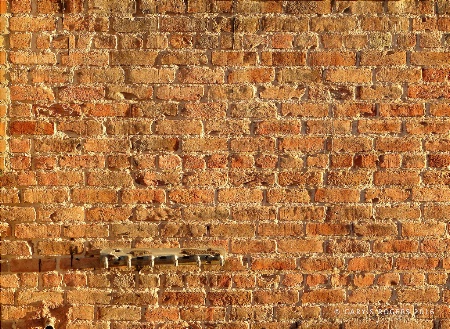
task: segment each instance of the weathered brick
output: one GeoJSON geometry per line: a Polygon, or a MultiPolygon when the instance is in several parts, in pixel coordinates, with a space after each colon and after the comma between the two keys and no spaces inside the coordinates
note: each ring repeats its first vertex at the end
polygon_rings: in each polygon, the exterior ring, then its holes
{"type": "Polygon", "coordinates": [[[367,69],[334,69],[332,70],[327,70],[325,79],[330,82],[337,83],[355,83],[359,84],[368,83],[372,81],[372,72],[367,69]]]}
{"type": "Polygon", "coordinates": [[[423,104],[390,104],[382,103],[380,107],[380,115],[386,117],[397,117],[422,116],[425,110],[423,104]]]}
{"type": "Polygon", "coordinates": [[[214,198],[214,191],[207,189],[185,189],[181,190],[173,190],[169,192],[168,197],[170,201],[178,203],[192,204],[195,203],[212,203],[214,198]]]}
{"type": "Polygon", "coordinates": [[[50,31],[55,29],[55,25],[56,23],[54,18],[48,17],[40,17],[18,16],[14,16],[9,19],[9,29],[12,31],[26,32],[33,31],[33,32],[38,31],[50,31]]]}
{"type": "Polygon", "coordinates": [[[399,301],[408,303],[425,302],[436,302],[440,299],[438,287],[431,287],[429,288],[403,288],[398,291],[398,297],[399,301]]]}
{"type": "Polygon", "coordinates": [[[373,66],[402,65],[406,65],[406,52],[363,52],[361,55],[361,65],[366,66],[373,66]]]}
{"type": "Polygon", "coordinates": [[[253,68],[251,69],[240,69],[232,70],[228,75],[228,83],[263,83],[272,82],[274,79],[274,70],[267,68],[253,68]]]}
{"type": "Polygon", "coordinates": [[[62,304],[63,300],[63,293],[54,291],[23,291],[18,293],[17,299],[18,305],[27,305],[35,303],[41,301],[46,301],[50,305],[54,307],[62,304]]]}
{"type": "Polygon", "coordinates": [[[292,253],[319,253],[323,252],[323,245],[322,241],[318,240],[310,240],[302,239],[304,240],[294,239],[295,240],[289,239],[291,240],[280,240],[278,243],[278,248],[277,248],[279,252],[292,253]]]}
{"type": "Polygon", "coordinates": [[[84,247],[82,243],[77,243],[70,241],[65,240],[61,241],[54,239],[48,239],[44,241],[37,241],[36,252],[39,255],[49,256],[64,255],[80,254],[84,252],[84,247]]]}
{"type": "Polygon", "coordinates": [[[44,100],[51,101],[55,99],[55,97],[52,89],[47,87],[31,87],[11,86],[10,90],[10,94],[11,100],[18,101],[31,101],[44,100]]]}
{"type": "Polygon", "coordinates": [[[165,291],[161,297],[161,301],[163,305],[172,305],[177,306],[186,305],[190,305],[195,304],[193,305],[203,304],[205,299],[205,294],[200,292],[175,292],[165,291]]]}
{"type": "Polygon", "coordinates": [[[309,55],[309,61],[312,66],[352,66],[356,64],[356,57],[354,53],[346,52],[348,53],[336,52],[311,52],[309,55]]]}
{"type": "Polygon", "coordinates": [[[82,69],[76,72],[77,77],[79,82],[83,84],[108,83],[124,83],[124,71],[120,68],[111,68],[106,70],[104,69],[88,68],[90,69],[82,69]]]}
{"type": "Polygon", "coordinates": [[[306,203],[310,201],[310,196],[307,190],[301,189],[270,189],[267,194],[267,200],[270,204],[279,203],[306,203]]]}
{"type": "Polygon", "coordinates": [[[392,259],[386,258],[364,257],[356,257],[349,260],[348,266],[348,270],[353,271],[387,271],[392,269],[392,259]]]}
{"type": "Polygon", "coordinates": [[[295,261],[292,259],[286,260],[262,258],[259,258],[252,260],[252,269],[255,270],[269,271],[280,270],[294,270],[296,267],[295,261]]]}
{"type": "Polygon", "coordinates": [[[259,291],[254,294],[255,303],[267,305],[268,304],[289,304],[298,301],[298,291],[259,291]]]}
{"type": "Polygon", "coordinates": [[[218,66],[245,66],[256,65],[257,56],[257,52],[250,52],[228,51],[212,51],[211,58],[212,64],[218,66]]]}
{"type": "Polygon", "coordinates": [[[366,303],[383,302],[387,302],[391,297],[392,291],[383,289],[379,290],[373,288],[361,288],[353,291],[351,293],[348,297],[349,302],[354,303],[366,303]]]}
{"type": "Polygon", "coordinates": [[[305,53],[301,52],[285,51],[275,51],[273,52],[264,52],[261,54],[262,64],[270,66],[302,66],[306,64],[306,57],[305,53]]]}
{"type": "Polygon", "coordinates": [[[407,236],[443,236],[446,232],[446,224],[442,222],[436,223],[402,223],[402,235],[407,236]]]}
{"type": "Polygon", "coordinates": [[[146,51],[130,50],[126,51],[125,50],[117,52],[111,52],[111,63],[114,65],[153,65],[157,56],[157,52],[151,51],[146,51]]]}
{"type": "Polygon", "coordinates": [[[357,23],[355,19],[351,17],[347,17],[343,19],[330,18],[326,17],[315,17],[311,19],[311,30],[318,32],[334,32],[345,31],[355,28],[357,23]]]}
{"type": "Polygon", "coordinates": [[[334,303],[343,302],[345,298],[345,291],[340,289],[320,289],[316,290],[312,290],[307,292],[302,293],[301,299],[302,303],[312,303],[310,304],[318,303],[316,304],[325,303],[334,303]]]}
{"type": "Polygon", "coordinates": [[[72,52],[68,54],[61,54],[61,63],[64,65],[68,65],[72,66],[76,65],[83,66],[105,66],[109,64],[109,57],[107,53],[93,51],[88,53],[78,52],[72,52]]]}
{"type": "Polygon", "coordinates": [[[67,292],[67,299],[70,303],[75,304],[110,304],[111,298],[110,293],[107,291],[98,290],[90,288],[90,289],[85,288],[85,289],[76,290],[72,290],[67,292]]]}
{"type": "Polygon", "coordinates": [[[72,190],[72,201],[76,203],[112,203],[117,202],[117,192],[111,189],[102,189],[82,188],[72,190]]]}
{"type": "Polygon", "coordinates": [[[359,202],[360,196],[359,192],[357,190],[347,189],[317,189],[314,197],[315,201],[322,202],[359,202]]]}
{"type": "Polygon", "coordinates": [[[20,52],[15,52],[10,55],[10,59],[11,63],[19,65],[29,65],[38,64],[42,65],[46,64],[49,65],[56,64],[56,58],[55,54],[51,53],[40,53],[20,52]]]}
{"type": "Polygon", "coordinates": [[[449,61],[449,54],[444,52],[413,52],[411,55],[411,64],[416,65],[437,66],[437,65],[441,67],[444,66],[448,65],[449,61]]]}
{"type": "Polygon", "coordinates": [[[359,98],[362,100],[382,100],[387,99],[391,100],[400,99],[403,92],[399,86],[393,85],[391,86],[377,86],[367,87],[363,86],[359,88],[359,98]]]}
{"type": "MultiPolygon", "coordinates": [[[[207,64],[208,60],[207,55],[203,52],[199,52],[175,51],[165,52],[161,57],[161,64],[166,65],[203,65],[207,64]]],[[[142,65],[153,65],[151,64],[147,64],[143,63],[142,65]]]]}
{"type": "Polygon", "coordinates": [[[155,132],[159,134],[164,135],[191,135],[191,134],[195,135],[199,135],[203,129],[201,121],[181,120],[160,120],[156,122],[155,132]]]}

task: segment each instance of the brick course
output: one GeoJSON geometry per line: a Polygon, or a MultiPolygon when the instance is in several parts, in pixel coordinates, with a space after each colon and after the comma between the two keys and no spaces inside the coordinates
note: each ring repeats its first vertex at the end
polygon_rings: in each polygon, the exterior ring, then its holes
{"type": "Polygon", "coordinates": [[[0,0],[0,172],[1,328],[41,328],[45,316],[55,317],[59,328],[221,328],[225,329],[288,328],[450,328],[449,312],[450,248],[450,52],[450,6],[446,0],[288,0],[0,0]],[[222,247],[228,252],[226,266],[147,267],[138,271],[125,268],[104,269],[91,250],[107,247],[210,247],[222,247]],[[401,309],[410,313],[402,316],[366,315],[371,310],[401,309]]]}

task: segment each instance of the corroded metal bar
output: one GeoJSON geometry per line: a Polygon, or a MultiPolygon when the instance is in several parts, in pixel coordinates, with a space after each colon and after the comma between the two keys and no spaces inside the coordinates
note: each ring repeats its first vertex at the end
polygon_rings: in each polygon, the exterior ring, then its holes
{"type": "Polygon", "coordinates": [[[223,249],[215,248],[196,249],[190,248],[165,248],[161,249],[145,248],[108,248],[100,250],[100,257],[105,268],[123,266],[133,267],[134,266],[143,266],[170,265],[190,265],[195,264],[199,266],[203,264],[217,264],[223,266],[225,259],[225,252],[223,249]]]}

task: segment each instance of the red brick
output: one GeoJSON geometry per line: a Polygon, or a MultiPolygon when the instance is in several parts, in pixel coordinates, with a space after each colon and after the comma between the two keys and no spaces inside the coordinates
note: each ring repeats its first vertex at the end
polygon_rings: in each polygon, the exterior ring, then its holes
{"type": "Polygon", "coordinates": [[[45,239],[47,240],[37,242],[36,251],[38,255],[48,256],[67,255],[75,254],[79,254],[83,253],[84,247],[82,243],[79,243],[65,240],[61,241],[54,239],[45,239]]]}
{"type": "Polygon", "coordinates": [[[288,120],[290,121],[283,121],[280,120],[276,121],[263,121],[257,123],[255,133],[262,135],[289,135],[296,134],[300,133],[301,127],[300,122],[294,121],[288,120]]]}
{"type": "Polygon", "coordinates": [[[159,308],[151,309],[150,308],[146,310],[144,315],[144,319],[149,322],[160,322],[175,321],[179,319],[180,317],[180,312],[181,311],[176,308],[160,309],[159,308]]]}
{"type": "MultiPolygon", "coordinates": [[[[406,52],[394,52],[388,51],[390,52],[363,52],[361,55],[361,65],[366,66],[377,66],[398,65],[406,65],[406,52]]],[[[398,80],[395,81],[398,82],[398,80]]]]}
{"type": "MultiPolygon", "coordinates": [[[[180,315],[181,319],[188,321],[220,321],[225,319],[225,312],[223,308],[217,307],[187,307],[189,308],[179,310],[180,315]]],[[[165,311],[159,311],[165,313],[169,310],[165,311]]],[[[172,314],[176,313],[172,309],[172,314]]]]}
{"type": "Polygon", "coordinates": [[[357,190],[345,189],[317,189],[314,197],[315,201],[322,202],[359,202],[360,198],[360,194],[357,190]]]}
{"type": "Polygon", "coordinates": [[[417,151],[421,150],[421,144],[420,140],[413,138],[399,138],[393,137],[389,138],[378,138],[375,142],[375,148],[380,151],[400,152],[413,151],[417,151]]]}
{"type": "Polygon", "coordinates": [[[72,202],[77,203],[113,203],[117,202],[117,192],[113,190],[109,189],[102,189],[82,188],[72,190],[72,202]]]}
{"type": "Polygon", "coordinates": [[[392,253],[417,252],[419,249],[419,244],[417,241],[403,240],[392,240],[390,241],[377,241],[373,246],[373,251],[376,252],[392,253]]]}
{"type": "Polygon", "coordinates": [[[231,246],[231,251],[234,253],[270,253],[275,251],[275,242],[272,240],[233,240],[231,246]]]}
{"type": "Polygon", "coordinates": [[[275,76],[274,73],[274,69],[262,68],[253,68],[251,69],[236,69],[231,71],[228,75],[228,83],[263,83],[272,82],[275,76]]]}
{"type": "Polygon", "coordinates": [[[388,271],[392,269],[392,259],[386,258],[364,257],[356,257],[349,260],[348,267],[347,265],[349,271],[388,271]]]}
{"type": "Polygon", "coordinates": [[[399,188],[381,188],[379,189],[370,189],[366,190],[365,197],[365,201],[372,202],[382,202],[401,201],[405,201],[411,196],[411,192],[405,189],[399,188]]]}
{"type": "Polygon", "coordinates": [[[440,66],[440,67],[448,65],[449,61],[449,54],[444,52],[413,52],[411,55],[411,64],[416,65],[436,66],[440,66]]]}
{"type": "Polygon", "coordinates": [[[229,51],[212,51],[211,56],[211,60],[213,65],[220,66],[244,66],[255,65],[257,58],[257,52],[229,51]]]}
{"type": "Polygon", "coordinates": [[[69,55],[61,54],[61,61],[63,65],[78,66],[88,66],[86,65],[95,66],[106,66],[109,62],[109,58],[106,53],[101,53],[93,51],[89,53],[74,52],[67,54],[69,55]]]}
{"type": "Polygon", "coordinates": [[[203,84],[208,84],[213,83],[217,84],[220,83],[224,83],[224,72],[222,68],[217,68],[211,69],[196,67],[190,68],[182,68],[177,72],[177,76],[178,80],[182,83],[203,84]]]}
{"type": "Polygon", "coordinates": [[[387,99],[391,100],[400,99],[402,95],[403,91],[399,86],[395,85],[391,85],[389,86],[377,86],[367,87],[363,86],[359,88],[359,98],[362,100],[382,100],[387,99]]]}
{"type": "Polygon", "coordinates": [[[420,176],[419,172],[412,171],[412,172],[401,170],[403,171],[395,171],[389,170],[391,171],[376,171],[374,174],[374,185],[392,185],[411,186],[418,185],[420,181],[420,176]]]}
{"type": "Polygon", "coordinates": [[[255,92],[252,86],[244,85],[233,85],[235,84],[227,85],[214,85],[210,86],[208,96],[209,101],[218,100],[249,100],[253,98],[255,92]]]}
{"type": "Polygon", "coordinates": [[[292,239],[288,240],[282,240],[278,241],[278,252],[295,253],[318,253],[323,252],[323,245],[322,241],[316,240],[307,240],[292,239]]]}
{"type": "Polygon", "coordinates": [[[270,189],[267,193],[267,202],[272,204],[277,203],[306,203],[310,201],[310,196],[307,190],[301,189],[270,189]]]}
{"type": "Polygon", "coordinates": [[[52,271],[56,269],[56,259],[52,258],[48,259],[41,259],[36,258],[32,259],[14,259],[10,260],[10,272],[39,272],[52,271]]]}
{"type": "Polygon", "coordinates": [[[429,288],[424,288],[420,289],[416,288],[415,289],[411,288],[406,288],[398,290],[398,297],[399,301],[409,303],[416,303],[437,302],[440,298],[439,293],[439,289],[436,287],[431,287],[429,288]]]}
{"type": "Polygon", "coordinates": [[[222,118],[226,116],[226,112],[227,108],[226,103],[222,102],[212,102],[210,103],[186,103],[181,110],[181,114],[183,117],[208,119],[215,118],[222,118]]]}
{"type": "Polygon", "coordinates": [[[450,89],[446,86],[424,85],[411,85],[408,89],[408,97],[414,99],[418,98],[421,99],[435,99],[437,98],[442,99],[446,99],[450,98],[450,89]]]}
{"type": "Polygon", "coordinates": [[[201,121],[181,120],[161,120],[156,122],[155,130],[157,134],[164,135],[168,134],[169,135],[185,135],[192,134],[197,135],[201,134],[203,129],[201,121]]]}
{"type": "Polygon", "coordinates": [[[279,305],[282,304],[288,304],[295,303],[299,300],[297,291],[277,291],[271,290],[273,291],[259,291],[255,292],[254,296],[254,300],[256,304],[262,304],[266,305],[275,304],[279,305]]]}
{"type": "Polygon", "coordinates": [[[325,80],[334,83],[354,83],[359,84],[370,83],[372,80],[372,72],[367,69],[334,69],[330,70],[326,70],[326,75],[325,80]]]}
{"type": "MultiPolygon", "coordinates": [[[[166,65],[204,65],[208,63],[208,59],[204,51],[195,52],[191,51],[192,52],[182,51],[172,51],[164,53],[161,57],[161,64],[166,65]]],[[[139,65],[153,65],[151,64],[146,64],[143,63],[139,65]]]]}
{"type": "Polygon", "coordinates": [[[191,101],[198,100],[203,96],[204,90],[202,86],[191,86],[193,87],[185,86],[160,86],[156,91],[156,98],[163,100],[187,100],[191,101]]]}
{"type": "Polygon", "coordinates": [[[368,242],[361,241],[355,240],[333,240],[327,245],[326,250],[329,253],[356,253],[367,252],[370,250],[370,246],[368,242]]]}
{"type": "Polygon", "coordinates": [[[292,270],[296,269],[295,259],[285,259],[287,260],[281,259],[259,258],[252,260],[252,270],[265,271],[272,271],[277,270],[275,271],[286,270],[292,270]]]}
{"type": "Polygon", "coordinates": [[[359,133],[368,134],[373,134],[394,133],[400,133],[402,128],[402,122],[398,120],[393,119],[389,120],[359,120],[358,123],[358,129],[357,127],[359,133]]]}
{"type": "Polygon", "coordinates": [[[262,64],[269,66],[302,66],[306,64],[306,54],[302,52],[292,51],[276,51],[272,52],[264,52],[261,54],[262,64]]]}
{"type": "Polygon", "coordinates": [[[237,305],[247,305],[251,304],[251,293],[248,291],[241,291],[237,292],[209,292],[206,297],[209,302],[214,306],[237,305]]]}
{"type": "Polygon", "coordinates": [[[327,236],[328,235],[346,235],[350,234],[350,226],[346,224],[317,224],[313,223],[315,224],[307,224],[306,227],[306,234],[314,236],[321,235],[327,236]]]}
{"type": "Polygon", "coordinates": [[[18,16],[14,16],[9,19],[9,29],[12,31],[20,31],[27,32],[34,31],[32,32],[41,31],[51,31],[55,29],[55,19],[47,17],[40,17],[18,16]]]}
{"type": "Polygon", "coordinates": [[[446,232],[446,224],[442,222],[436,223],[402,223],[402,235],[407,237],[412,236],[443,236],[446,232]]]}
{"type": "Polygon", "coordinates": [[[309,54],[309,59],[312,66],[352,66],[356,64],[356,57],[354,53],[346,52],[348,53],[334,52],[313,52],[309,54]]]}
{"type": "Polygon", "coordinates": [[[418,189],[413,189],[412,198],[412,200],[417,201],[427,201],[446,202],[450,196],[450,191],[449,189],[441,188],[442,189],[436,188],[416,188],[418,189]]]}
{"type": "Polygon", "coordinates": [[[430,109],[430,113],[435,116],[440,116],[445,117],[449,115],[450,111],[450,106],[447,104],[437,103],[435,104],[431,104],[430,109]]]}
{"type": "Polygon", "coordinates": [[[364,171],[354,171],[350,172],[344,171],[330,171],[327,179],[329,185],[338,186],[358,186],[365,185],[370,183],[370,177],[368,172],[364,171]]]}
{"type": "Polygon", "coordinates": [[[398,269],[401,270],[411,271],[418,270],[431,270],[436,269],[439,263],[439,259],[437,258],[397,258],[397,259],[394,266],[398,269]]]}
{"type": "Polygon", "coordinates": [[[59,189],[51,190],[27,189],[23,193],[23,201],[26,203],[45,203],[49,204],[54,203],[58,203],[68,201],[68,195],[66,190],[59,189]]]}
{"type": "Polygon", "coordinates": [[[161,299],[162,306],[163,305],[185,306],[190,305],[200,305],[204,304],[205,294],[200,292],[173,292],[167,291],[162,294],[161,299]]]}
{"type": "Polygon", "coordinates": [[[398,235],[398,230],[396,225],[387,223],[386,224],[382,223],[377,224],[365,223],[360,224],[356,224],[354,227],[354,231],[357,236],[361,236],[366,237],[370,236],[374,237],[379,236],[394,236],[398,235]]]}
{"type": "Polygon", "coordinates": [[[301,299],[302,303],[310,303],[314,304],[315,303],[319,304],[324,303],[335,303],[344,302],[345,298],[345,291],[338,289],[320,289],[316,290],[312,290],[307,292],[302,293],[301,299]]]}
{"type": "Polygon", "coordinates": [[[373,288],[361,288],[353,291],[351,293],[348,297],[348,301],[351,303],[370,303],[383,302],[387,302],[391,297],[392,292],[389,290],[384,290],[373,288]]]}
{"type": "Polygon", "coordinates": [[[10,94],[11,100],[18,101],[35,101],[40,100],[40,101],[44,100],[51,101],[55,99],[55,97],[52,89],[47,87],[33,87],[11,86],[10,90],[10,94]]]}
{"type": "Polygon", "coordinates": [[[129,81],[132,83],[142,83],[146,84],[153,83],[166,83],[173,82],[175,78],[175,69],[163,68],[159,69],[153,68],[147,68],[141,67],[138,69],[130,69],[129,74],[129,81]]]}
{"type": "Polygon", "coordinates": [[[170,201],[178,203],[190,204],[201,203],[212,203],[214,198],[214,191],[205,189],[185,189],[181,190],[173,190],[169,192],[168,197],[170,201]]]}
{"type": "Polygon", "coordinates": [[[70,102],[73,101],[77,102],[78,101],[86,101],[99,100],[104,98],[105,93],[103,88],[99,87],[90,88],[84,87],[68,87],[66,88],[62,88],[59,92],[59,96],[62,101],[70,102]]]}
{"type": "Polygon", "coordinates": [[[61,171],[57,172],[45,173],[40,172],[37,176],[37,180],[39,185],[48,186],[69,186],[78,185],[83,182],[83,177],[82,173],[74,172],[66,172],[61,171]]]}
{"type": "Polygon", "coordinates": [[[109,304],[111,300],[111,295],[108,291],[104,291],[90,288],[90,289],[71,290],[67,292],[67,302],[75,304],[109,304]]]}
{"type": "Polygon", "coordinates": [[[153,65],[157,56],[157,52],[151,51],[138,51],[130,50],[126,51],[111,52],[111,63],[114,65],[153,65]]]}

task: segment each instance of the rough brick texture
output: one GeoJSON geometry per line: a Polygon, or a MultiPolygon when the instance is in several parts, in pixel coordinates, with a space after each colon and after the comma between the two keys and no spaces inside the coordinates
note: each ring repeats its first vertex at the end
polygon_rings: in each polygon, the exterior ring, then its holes
{"type": "Polygon", "coordinates": [[[0,140],[1,328],[42,328],[45,316],[55,317],[58,328],[76,329],[169,328],[276,329],[283,328],[359,329],[366,328],[450,328],[450,51],[450,3],[446,0],[351,1],[335,0],[0,0],[0,140]],[[116,247],[222,247],[228,252],[226,266],[176,267],[102,269],[98,259],[88,255],[93,249],[116,247]]]}

